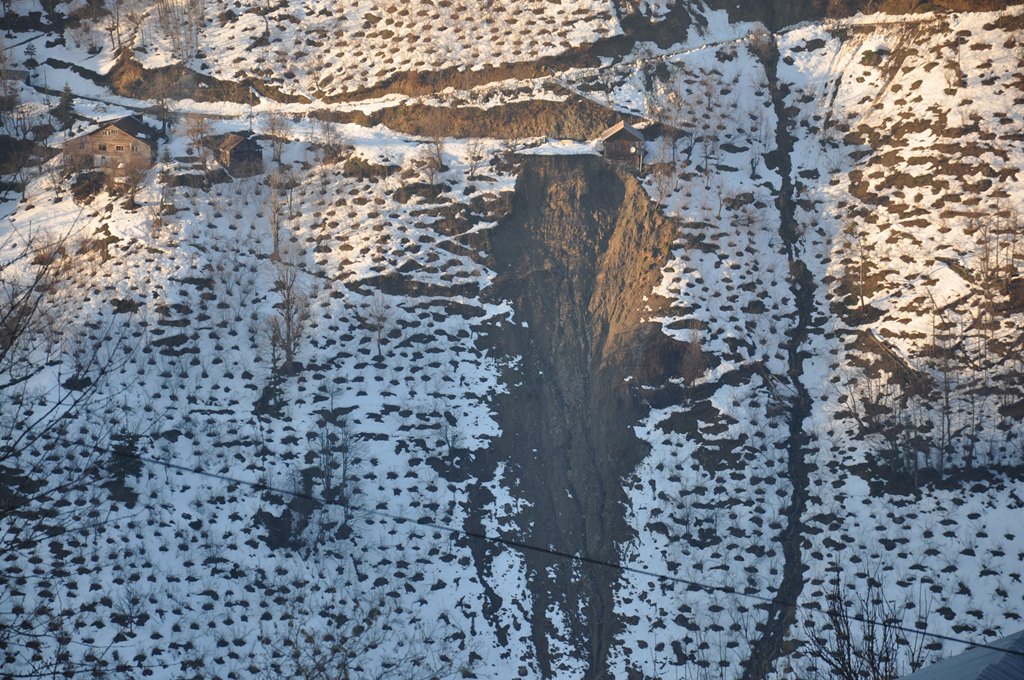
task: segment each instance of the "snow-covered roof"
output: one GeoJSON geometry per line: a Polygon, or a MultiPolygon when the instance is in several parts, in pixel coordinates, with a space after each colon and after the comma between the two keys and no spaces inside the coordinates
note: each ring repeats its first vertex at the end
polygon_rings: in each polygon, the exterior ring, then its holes
{"type": "Polygon", "coordinates": [[[619,122],[609,128],[600,136],[599,141],[603,142],[620,132],[625,132],[640,141],[644,141],[645,139],[644,135],[638,130],[629,124],[624,120],[620,120],[619,122]]]}
{"type": "Polygon", "coordinates": [[[154,131],[148,126],[136,114],[100,120],[65,141],[69,142],[80,139],[91,135],[109,126],[113,126],[134,137],[147,143],[152,142],[155,136],[154,131]]]}
{"type": "Polygon", "coordinates": [[[1024,677],[1024,629],[994,642],[990,646],[1011,651],[1007,653],[986,647],[977,647],[906,676],[903,680],[1018,680],[1024,677]]]}
{"type": "Polygon", "coordinates": [[[129,115],[108,122],[104,125],[111,125],[131,135],[141,139],[148,139],[153,137],[153,131],[137,116],[133,115],[129,115]]]}
{"type": "Polygon", "coordinates": [[[244,148],[252,148],[259,145],[247,135],[249,133],[228,133],[218,147],[222,150],[233,150],[240,145],[244,148]]]}

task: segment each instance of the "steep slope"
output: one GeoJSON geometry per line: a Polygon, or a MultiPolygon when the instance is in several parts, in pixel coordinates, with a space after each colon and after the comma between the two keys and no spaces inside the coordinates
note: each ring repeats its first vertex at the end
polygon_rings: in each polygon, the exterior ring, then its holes
{"type": "Polygon", "coordinates": [[[786,407],[789,435],[785,442],[787,451],[786,472],[792,487],[792,496],[785,510],[786,526],[779,537],[785,562],[775,600],[769,604],[764,632],[751,649],[751,655],[743,674],[744,680],[763,677],[783,651],[782,642],[794,620],[793,602],[797,601],[803,589],[805,568],[802,550],[802,537],[806,530],[804,522],[809,485],[810,438],[807,433],[807,420],[810,415],[811,399],[805,384],[804,361],[808,356],[807,343],[810,334],[821,332],[822,316],[815,306],[815,282],[802,258],[801,228],[797,222],[793,176],[794,150],[785,98],[787,88],[778,79],[779,47],[773,42],[769,45],[761,45],[759,53],[776,117],[776,146],[779,160],[780,188],[776,200],[779,217],[779,235],[785,247],[790,275],[789,279],[797,317],[796,322],[790,330],[785,345],[789,375],[794,391],[786,407]]]}
{"type": "Polygon", "coordinates": [[[674,302],[660,319],[665,333],[688,344],[681,397],[652,411],[638,430],[652,450],[633,475],[630,522],[637,534],[622,558],[646,571],[671,576],[673,580],[626,573],[620,579],[617,608],[626,624],[615,653],[620,674],[667,675],[686,669],[700,677],[739,677],[758,648],[768,614],[761,607],[799,565],[789,563],[790,508],[799,508],[798,489],[790,474],[799,463],[802,420],[795,400],[794,347],[801,321],[783,228],[785,196],[772,102],[772,83],[744,43],[710,47],[667,59],[653,89],[663,100],[692,102],[688,113],[676,117],[684,131],[674,145],[658,147],[657,159],[667,164],[648,178],[647,188],[681,224],[681,233],[657,291],[674,302]]]}
{"type": "MultiPolygon", "coordinates": [[[[858,594],[880,591],[897,603],[904,624],[987,637],[1012,629],[1019,590],[995,581],[1024,546],[1021,535],[1005,522],[1018,506],[1019,373],[1010,349],[1019,342],[1019,303],[1014,303],[1016,206],[1020,203],[1019,115],[1007,110],[1019,97],[1015,31],[1019,10],[1003,14],[859,20],[786,32],[776,72],[756,73],[770,43],[757,34],[738,50],[722,45],[619,69],[610,101],[634,106],[638,80],[652,93],[645,110],[664,117],[672,101],[689,102],[675,149],[659,141],[656,158],[674,160],[668,181],[654,169],[648,190],[683,221],[683,240],[666,269],[663,291],[683,312],[665,316],[665,331],[703,348],[696,387],[673,408],[651,414],[643,435],[653,446],[630,492],[636,536],[623,558],[650,571],[684,578],[678,582],[626,575],[618,593],[620,617],[626,624],[618,660],[649,675],[692,672],[698,677],[807,673],[822,660],[807,649],[836,580],[855,608],[858,594]],[[973,117],[974,127],[948,124],[939,100],[950,95],[992,111],[973,117]],[[954,257],[927,258],[932,248],[952,250],[954,257]],[[942,63],[965,93],[943,81],[942,63]],[[993,593],[998,604],[982,605],[977,593],[993,593]],[[940,311],[925,313],[930,288],[940,311]],[[942,485],[921,487],[944,469],[942,485]],[[970,269],[987,266],[987,280],[970,269]],[[968,202],[964,213],[948,206],[968,202]]],[[[896,660],[905,669],[945,650],[934,639],[915,638],[896,660]]]]}
{"type": "MultiPolygon", "coordinates": [[[[511,391],[496,401],[502,434],[494,444],[494,455],[506,464],[507,483],[528,507],[518,515],[522,541],[600,560],[616,561],[618,545],[627,539],[622,479],[644,455],[646,447],[631,430],[646,409],[641,399],[642,385],[663,385],[677,363],[678,348],[646,318],[663,304],[650,297],[676,232],[673,224],[658,213],[634,177],[597,157],[525,157],[509,216],[494,229],[491,248],[496,276],[491,295],[511,302],[513,322],[494,330],[499,352],[516,360],[515,368],[504,375],[511,391]]],[[[581,673],[588,677],[604,677],[607,651],[617,626],[612,605],[614,571],[529,553],[527,563],[532,602],[533,639],[543,674],[581,673]]]]}
{"type": "Polygon", "coordinates": [[[3,554],[5,667],[42,671],[53,667],[155,673],[161,677],[255,675],[265,669],[284,678],[301,675],[306,653],[360,676],[392,665],[405,671],[483,666],[493,675],[509,675],[502,653],[526,654],[513,638],[498,645],[493,630],[479,616],[483,596],[468,547],[442,528],[460,525],[470,484],[457,459],[496,432],[484,396],[497,388],[495,363],[472,344],[469,327],[499,310],[468,297],[487,285],[487,272],[451,232],[482,222],[508,179],[499,174],[455,195],[448,184],[462,187],[468,169],[457,147],[432,191],[418,145],[395,137],[372,135],[361,141],[348,129],[353,155],[340,162],[304,163],[322,151],[295,140],[282,143],[282,162],[291,179],[267,185],[262,178],[222,181],[205,187],[173,186],[170,178],[196,179],[179,137],[170,146],[182,161],[165,164],[165,188],[148,182],[131,205],[104,192],[77,206],[64,184],[44,189],[40,178],[29,190],[45,192],[45,202],[20,204],[5,222],[12,230],[5,252],[19,252],[21,240],[36,235],[27,225],[63,216],[80,231],[56,250],[68,273],[45,309],[61,326],[33,329],[30,346],[53,348],[46,369],[31,386],[8,385],[2,421],[13,442],[26,424],[21,403],[42,411],[95,379],[100,397],[64,417],[75,426],[47,428],[37,446],[5,453],[5,465],[87,477],[64,493],[59,506],[89,507],[88,529],[54,519],[37,528],[52,538],[3,554]],[[21,625],[48,626],[57,633],[26,644],[7,634],[21,625]],[[112,357],[117,367],[103,376],[87,360],[93,352],[112,357]],[[409,191],[418,185],[432,201],[409,191]]]}
{"type": "MultiPolygon", "coordinates": [[[[866,8],[862,2],[741,3],[741,14],[779,30],[773,35],[686,2],[610,2],[471,5],[428,0],[407,5],[162,3],[122,25],[130,50],[90,49],[97,27],[17,18],[32,5],[14,2],[6,24],[19,34],[5,52],[30,80],[4,80],[0,130],[24,148],[50,134],[47,158],[66,137],[49,88],[70,82],[78,117],[90,120],[148,106],[168,124],[156,167],[132,188],[6,157],[0,225],[0,300],[36,290],[45,312],[10,355],[10,315],[0,316],[0,653],[18,672],[301,677],[306,663],[328,664],[338,676],[458,674],[483,678],[784,678],[826,673],[831,611],[842,610],[956,637],[983,641],[1019,628],[1022,610],[1024,431],[1024,12],[863,16],[783,28],[802,19],[866,8]],[[643,171],[606,164],[588,139],[620,116],[641,125],[649,137],[643,171]],[[232,180],[208,152],[220,135],[249,127],[265,150],[266,176],[232,180]],[[46,479],[67,490],[55,503],[25,500],[46,479]],[[14,446],[35,417],[45,418],[34,447],[14,446]],[[545,549],[628,566],[627,571],[544,554],[545,549]],[[82,406],[45,422],[49,409],[82,397],[82,406]],[[160,28],[174,7],[199,13],[160,28]],[[37,239],[72,232],[62,244],[37,239]]],[[[957,643],[907,634],[893,657],[897,672],[957,650],[957,643]]],[[[922,9],[921,3],[886,2],[871,7],[922,9]]],[[[854,640],[872,639],[870,626],[854,625],[854,640]]]]}
{"type": "MultiPolygon", "coordinates": [[[[1003,587],[999,573],[1014,573],[1024,540],[1006,519],[1020,510],[1020,415],[1012,408],[1020,399],[1021,372],[1013,357],[1021,351],[1020,304],[1012,292],[1021,274],[1020,254],[1010,244],[1020,232],[1021,168],[1021,54],[1009,49],[1020,32],[1021,13],[936,16],[897,25],[852,24],[837,31],[795,31],[785,37],[780,76],[790,82],[790,133],[795,140],[793,177],[807,265],[820,286],[817,305],[832,310],[828,332],[808,344],[814,356],[835,356],[828,366],[816,361],[812,421],[820,424],[812,488],[834,488],[837,493],[809,495],[806,598],[820,598],[836,578],[850,594],[877,585],[902,608],[904,622],[985,639],[1013,629],[1019,595],[1003,587]],[[842,555],[855,555],[854,565],[842,565],[842,555]],[[949,111],[949,100],[957,101],[959,114],[949,111]]],[[[933,653],[941,648],[933,641],[917,641],[933,653]]]]}
{"type": "Polygon", "coordinates": [[[350,2],[336,9],[331,3],[316,1],[270,5],[262,3],[216,3],[188,5],[189,12],[155,12],[144,17],[136,30],[125,30],[124,43],[143,67],[158,68],[174,62],[222,81],[252,79],[282,93],[308,100],[330,97],[372,96],[391,86],[415,88],[417,80],[433,80],[435,71],[457,79],[460,73],[557,56],[621,32],[615,11],[609,0],[583,2],[471,3],[456,1],[404,3],[350,2]]]}

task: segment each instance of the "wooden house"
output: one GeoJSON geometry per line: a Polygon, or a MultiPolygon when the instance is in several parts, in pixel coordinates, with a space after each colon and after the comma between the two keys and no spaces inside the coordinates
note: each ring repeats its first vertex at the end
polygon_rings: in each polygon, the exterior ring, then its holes
{"type": "Polygon", "coordinates": [[[226,170],[234,177],[247,177],[263,173],[263,154],[261,145],[246,133],[229,133],[218,147],[218,158],[226,170]]]}
{"type": "Polygon", "coordinates": [[[63,149],[65,158],[73,167],[101,169],[116,176],[122,176],[133,170],[146,170],[152,166],[156,158],[157,138],[156,131],[148,126],[137,116],[126,116],[120,118],[99,123],[95,129],[78,135],[64,142],[63,149]]]}
{"type": "Polygon", "coordinates": [[[603,156],[612,161],[634,164],[639,168],[643,163],[645,138],[641,132],[624,121],[620,121],[606,130],[599,139],[603,146],[603,156]]]}

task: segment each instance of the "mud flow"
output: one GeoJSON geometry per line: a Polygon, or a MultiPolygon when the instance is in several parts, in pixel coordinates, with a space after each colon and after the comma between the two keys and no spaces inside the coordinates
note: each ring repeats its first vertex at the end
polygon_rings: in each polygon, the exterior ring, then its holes
{"type": "MultiPolygon", "coordinates": [[[[681,348],[645,319],[666,302],[651,296],[676,235],[673,225],[657,211],[633,176],[595,156],[527,158],[514,195],[512,212],[493,232],[491,247],[497,277],[492,291],[496,299],[511,301],[515,321],[496,330],[494,341],[500,353],[520,360],[506,378],[511,391],[495,404],[503,434],[495,444],[494,457],[505,462],[513,492],[530,503],[520,525],[522,541],[600,560],[618,561],[617,546],[628,538],[623,480],[648,451],[632,430],[647,411],[645,385],[663,385],[679,363],[681,348]]],[[[566,648],[573,659],[587,659],[587,677],[604,677],[606,654],[617,629],[612,604],[617,571],[530,552],[525,555],[532,598],[532,637],[544,675],[556,675],[566,648]]]]}

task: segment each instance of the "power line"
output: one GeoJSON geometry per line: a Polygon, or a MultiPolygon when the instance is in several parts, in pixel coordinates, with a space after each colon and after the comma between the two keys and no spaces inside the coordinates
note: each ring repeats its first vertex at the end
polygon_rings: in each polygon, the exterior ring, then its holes
{"type": "MultiPolygon", "coordinates": [[[[660,581],[685,585],[690,589],[721,593],[753,600],[767,605],[780,605],[794,609],[802,609],[820,614],[823,610],[807,603],[798,603],[726,585],[717,585],[653,571],[589,556],[531,544],[520,540],[454,527],[423,519],[416,520],[396,513],[354,505],[348,501],[331,501],[299,491],[284,489],[260,482],[255,482],[155,458],[98,447],[89,447],[95,452],[104,452],[110,455],[148,463],[233,484],[245,486],[261,492],[270,492],[323,504],[344,507],[350,511],[387,519],[400,526],[407,524],[434,529],[454,535],[509,547],[525,552],[532,552],[647,577],[660,581]]],[[[1024,652],[921,629],[859,615],[850,612],[847,618],[861,623],[980,648],[1024,656],[1024,652]]]]}
{"type": "MultiPolygon", "coordinates": [[[[93,451],[104,451],[110,454],[251,488],[257,491],[274,493],[324,504],[341,506],[351,511],[387,519],[401,526],[406,524],[433,529],[454,535],[504,546],[526,552],[532,552],[647,577],[660,581],[684,585],[691,589],[716,592],[749,599],[765,604],[771,604],[821,613],[821,609],[808,603],[793,602],[725,585],[716,585],[701,581],[657,572],[577,553],[572,553],[548,547],[542,547],[515,539],[453,527],[427,520],[416,520],[396,513],[357,506],[348,501],[330,501],[304,492],[284,489],[268,484],[240,479],[235,477],[145,456],[97,448],[93,451]]],[[[889,621],[875,619],[849,612],[848,618],[861,623],[907,633],[1020,656],[1024,656],[1024,651],[1004,648],[963,638],[911,627],[889,621]]]]}
{"type": "MultiPolygon", "coordinates": [[[[752,600],[769,605],[779,605],[793,609],[802,609],[822,613],[821,608],[807,603],[798,603],[727,585],[716,585],[702,581],[657,572],[633,566],[549,547],[542,547],[512,538],[491,535],[484,532],[457,528],[432,521],[415,520],[393,512],[357,506],[346,500],[331,501],[299,491],[279,488],[269,484],[245,480],[227,475],[154,458],[100,447],[88,447],[94,452],[104,452],[110,455],[152,464],[233,484],[246,486],[258,491],[270,492],[323,504],[345,507],[350,511],[387,519],[399,525],[411,524],[467,538],[504,546],[524,552],[531,552],[637,575],[644,576],[659,581],[684,585],[693,590],[701,590],[712,593],[716,592],[752,600]]],[[[921,629],[908,627],[891,621],[884,621],[850,613],[847,618],[861,623],[985,649],[1023,656],[1023,652],[921,629]]],[[[81,443],[62,439],[53,439],[68,445],[81,447],[81,443]]]]}
{"type": "MultiPolygon", "coordinates": [[[[348,501],[329,501],[311,494],[278,488],[271,485],[239,479],[228,475],[186,466],[154,458],[96,447],[91,447],[94,452],[105,452],[114,456],[153,464],[234,484],[247,486],[258,491],[271,492],[324,504],[344,507],[351,511],[387,519],[399,525],[411,524],[507,547],[521,551],[538,553],[582,563],[687,586],[692,589],[721,593],[754,600],[764,604],[777,605],[821,613],[821,609],[805,603],[797,603],[725,585],[716,585],[701,581],[661,573],[632,566],[548,547],[541,547],[519,540],[445,525],[430,521],[416,520],[391,512],[357,506],[348,501]]],[[[850,613],[847,618],[866,624],[996,651],[1023,656],[1023,652],[946,635],[923,629],[910,628],[890,621],[882,621],[850,613]]],[[[79,211],[63,240],[73,231],[84,211],[84,206],[79,211]]],[[[73,445],[80,444],[64,441],[73,445]]]]}

